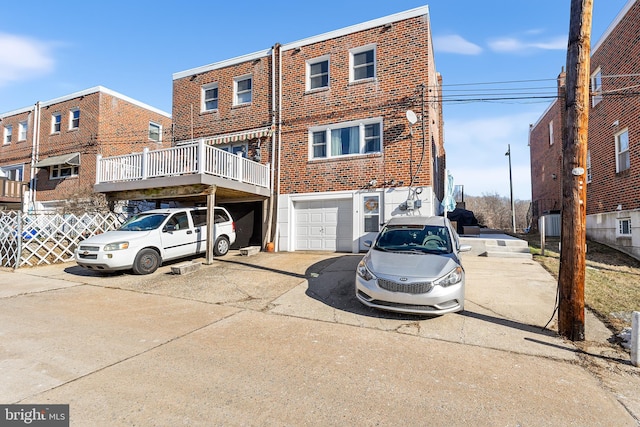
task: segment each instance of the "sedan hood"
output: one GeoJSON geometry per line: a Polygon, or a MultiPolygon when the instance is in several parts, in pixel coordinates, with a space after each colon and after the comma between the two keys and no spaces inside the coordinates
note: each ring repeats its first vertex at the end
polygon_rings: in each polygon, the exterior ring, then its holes
{"type": "Polygon", "coordinates": [[[84,240],[79,244],[84,245],[103,245],[116,242],[124,241],[128,241],[145,238],[150,234],[150,231],[111,231],[96,235],[84,240]]]}
{"type": "Polygon", "coordinates": [[[459,265],[449,256],[433,254],[387,252],[376,250],[371,250],[367,256],[367,264],[370,269],[375,275],[386,276],[400,276],[411,278],[436,279],[447,273],[459,265]]]}

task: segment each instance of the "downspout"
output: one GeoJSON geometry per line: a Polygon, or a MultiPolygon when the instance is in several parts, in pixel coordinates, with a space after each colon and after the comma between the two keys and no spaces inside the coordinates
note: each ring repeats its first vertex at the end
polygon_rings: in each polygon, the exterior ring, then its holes
{"type": "MultiPolygon", "coordinates": [[[[278,132],[278,168],[277,187],[277,191],[278,197],[280,194],[281,166],[281,136],[282,114],[282,67],[281,52],[279,49],[278,62],[278,124],[277,128],[278,132]]],[[[278,219],[276,216],[276,224],[275,237],[278,237],[278,231],[279,225],[278,219]]],[[[277,244],[275,250],[279,252],[279,239],[276,239],[277,244]]]]}
{"type": "MultiPolygon", "coordinates": [[[[271,157],[270,184],[270,194],[267,227],[267,232],[266,234],[268,241],[267,243],[274,242],[275,237],[272,232],[273,228],[274,212],[275,208],[274,191],[275,161],[275,141],[278,137],[272,132],[271,157]]],[[[272,129],[275,129],[276,125],[276,71],[276,52],[281,44],[277,43],[272,48],[271,58],[272,70],[272,74],[271,78],[272,82],[272,129]]]]}
{"type": "Polygon", "coordinates": [[[36,193],[37,181],[36,166],[39,155],[39,141],[40,105],[40,101],[37,101],[34,108],[33,124],[32,147],[30,170],[30,182],[29,205],[32,207],[27,206],[27,210],[36,210],[36,193]]]}

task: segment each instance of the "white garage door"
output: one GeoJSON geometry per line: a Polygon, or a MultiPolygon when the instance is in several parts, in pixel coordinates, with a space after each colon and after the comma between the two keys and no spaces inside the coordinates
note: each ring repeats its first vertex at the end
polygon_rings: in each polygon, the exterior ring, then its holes
{"type": "Polygon", "coordinates": [[[294,203],[295,221],[295,250],[320,250],[352,252],[352,200],[330,200],[300,201],[294,203]]]}

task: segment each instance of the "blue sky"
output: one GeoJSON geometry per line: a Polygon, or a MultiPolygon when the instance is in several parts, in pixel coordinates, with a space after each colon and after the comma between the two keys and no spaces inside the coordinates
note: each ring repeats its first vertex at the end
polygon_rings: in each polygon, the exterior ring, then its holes
{"type": "MultiPolygon", "coordinates": [[[[100,85],[171,113],[173,73],[269,48],[276,42],[286,43],[428,4],[430,8],[436,67],[443,76],[444,94],[457,99],[465,96],[474,99],[497,93],[553,93],[556,78],[565,62],[570,10],[570,0],[507,0],[463,1],[441,0],[326,0],[320,3],[246,0],[242,3],[196,0],[191,2],[135,0],[67,4],[59,2],[32,0],[27,8],[18,2],[3,4],[0,37],[0,114],[100,85]]],[[[498,194],[509,197],[509,175],[507,145],[511,145],[514,199],[530,200],[528,129],[551,103],[548,99],[511,99],[491,102],[444,102],[446,161],[456,183],[464,186],[465,195],[498,194]]],[[[627,2],[623,0],[594,0],[593,43],[597,41],[627,2]]]]}

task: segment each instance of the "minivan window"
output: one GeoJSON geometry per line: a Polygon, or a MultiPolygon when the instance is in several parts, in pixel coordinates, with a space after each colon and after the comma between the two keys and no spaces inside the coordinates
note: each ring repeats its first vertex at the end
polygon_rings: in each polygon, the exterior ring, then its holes
{"type": "Polygon", "coordinates": [[[122,225],[118,230],[127,231],[145,231],[152,230],[157,228],[161,225],[168,215],[169,214],[146,214],[142,213],[133,217],[122,225]]]}

